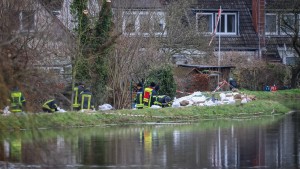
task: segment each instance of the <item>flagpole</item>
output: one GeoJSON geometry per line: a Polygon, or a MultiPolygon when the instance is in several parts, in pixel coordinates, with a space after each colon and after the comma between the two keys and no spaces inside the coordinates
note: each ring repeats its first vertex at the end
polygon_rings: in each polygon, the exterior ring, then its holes
{"type": "MultiPolygon", "coordinates": [[[[219,37],[219,42],[218,55],[218,66],[220,66],[220,54],[221,40],[220,36],[221,28],[221,17],[220,15],[220,19],[219,23],[220,21],[219,26],[219,35],[218,39],[219,37]]],[[[221,5],[220,8],[221,10],[221,5]]]]}
{"type": "MultiPolygon", "coordinates": [[[[219,17],[219,23],[220,21],[219,26],[219,35],[218,39],[219,37],[219,41],[218,56],[218,71],[220,74],[220,58],[221,52],[220,54],[221,40],[220,36],[221,32],[221,13],[219,17]]],[[[220,75],[219,73],[218,80],[218,85],[220,81],[219,75],[220,77],[220,75]]],[[[221,6],[220,7],[220,11],[222,11],[221,6]]]]}
{"type": "MultiPolygon", "coordinates": [[[[218,35],[219,41],[218,57],[218,72],[220,73],[220,57],[221,53],[220,55],[221,40],[220,36],[221,30],[221,22],[218,26],[219,21],[220,22],[222,12],[221,5],[220,8],[219,8],[217,17],[215,25],[211,39],[208,45],[210,46],[217,32],[217,28],[219,25],[219,37],[218,35]]],[[[219,84],[220,80],[219,76],[220,78],[220,74],[218,76],[218,86],[219,84]]]]}

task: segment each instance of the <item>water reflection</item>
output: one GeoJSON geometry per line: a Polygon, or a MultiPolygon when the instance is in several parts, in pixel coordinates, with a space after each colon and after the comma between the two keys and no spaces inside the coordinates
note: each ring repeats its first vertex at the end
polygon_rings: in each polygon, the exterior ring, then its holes
{"type": "Polygon", "coordinates": [[[90,128],[85,128],[55,131],[50,130],[34,131],[25,131],[18,133],[11,133],[6,135],[2,135],[0,141],[0,168],[103,168],[212,168],[296,168],[300,167],[299,160],[299,119],[299,115],[296,113],[288,115],[283,118],[278,118],[258,119],[239,121],[204,121],[198,124],[176,124],[142,125],[117,126],[90,128]]]}

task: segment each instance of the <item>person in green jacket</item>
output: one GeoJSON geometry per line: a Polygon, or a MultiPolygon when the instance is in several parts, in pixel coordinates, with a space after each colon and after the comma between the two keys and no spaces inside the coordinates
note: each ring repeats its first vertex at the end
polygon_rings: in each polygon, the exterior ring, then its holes
{"type": "Polygon", "coordinates": [[[143,91],[144,93],[143,85],[142,83],[138,83],[137,86],[137,91],[136,96],[134,102],[135,100],[135,107],[138,109],[143,109],[144,105],[143,100],[143,91]]]}
{"type": "Polygon", "coordinates": [[[93,110],[94,108],[94,101],[92,95],[92,94],[89,88],[87,88],[82,92],[81,93],[79,99],[80,106],[80,110],[93,110]]]}
{"type": "Polygon", "coordinates": [[[44,112],[53,113],[56,111],[58,111],[58,107],[55,100],[53,99],[47,101],[43,104],[42,108],[44,112]]]}
{"type": "Polygon", "coordinates": [[[14,87],[10,95],[10,104],[11,112],[16,113],[22,112],[25,108],[26,101],[23,94],[19,89],[18,87],[14,87]]]}
{"type": "Polygon", "coordinates": [[[169,96],[165,95],[156,95],[158,96],[153,96],[153,105],[157,105],[163,107],[171,107],[171,98],[169,96]]]}
{"type": "Polygon", "coordinates": [[[72,103],[73,110],[78,110],[76,111],[80,110],[80,105],[81,105],[79,101],[81,96],[79,95],[84,91],[85,87],[84,83],[81,82],[77,85],[79,86],[74,87],[73,92],[74,92],[73,97],[73,105],[72,103]]]}

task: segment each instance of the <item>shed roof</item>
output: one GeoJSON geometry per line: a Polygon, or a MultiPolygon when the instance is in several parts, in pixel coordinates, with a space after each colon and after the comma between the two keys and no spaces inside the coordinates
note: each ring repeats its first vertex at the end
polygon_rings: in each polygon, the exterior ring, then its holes
{"type": "Polygon", "coordinates": [[[196,68],[205,69],[216,68],[220,68],[225,69],[223,68],[228,69],[235,68],[235,66],[215,66],[203,65],[199,65],[185,64],[178,64],[179,67],[183,67],[196,68]]]}
{"type": "Polygon", "coordinates": [[[195,68],[191,67],[176,67],[174,70],[174,75],[178,77],[186,77],[193,72],[197,73],[201,73],[200,71],[195,68]]]}

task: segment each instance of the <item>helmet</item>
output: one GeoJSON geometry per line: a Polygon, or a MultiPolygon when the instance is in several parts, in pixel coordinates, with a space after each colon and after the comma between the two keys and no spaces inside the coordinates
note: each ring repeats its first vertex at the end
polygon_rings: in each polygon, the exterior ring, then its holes
{"type": "Polygon", "coordinates": [[[11,89],[14,91],[18,91],[19,90],[18,86],[15,86],[11,89]]]}
{"type": "Polygon", "coordinates": [[[156,83],[155,82],[151,82],[150,85],[150,87],[155,87],[156,85],[156,83]]]}
{"type": "Polygon", "coordinates": [[[84,86],[84,83],[82,82],[80,82],[79,81],[78,86],[82,86],[80,85],[84,86]]]}
{"type": "Polygon", "coordinates": [[[142,87],[143,85],[140,81],[137,85],[137,86],[142,87]]]}
{"type": "Polygon", "coordinates": [[[171,101],[171,98],[168,96],[165,97],[165,102],[167,103],[171,101]]]}

